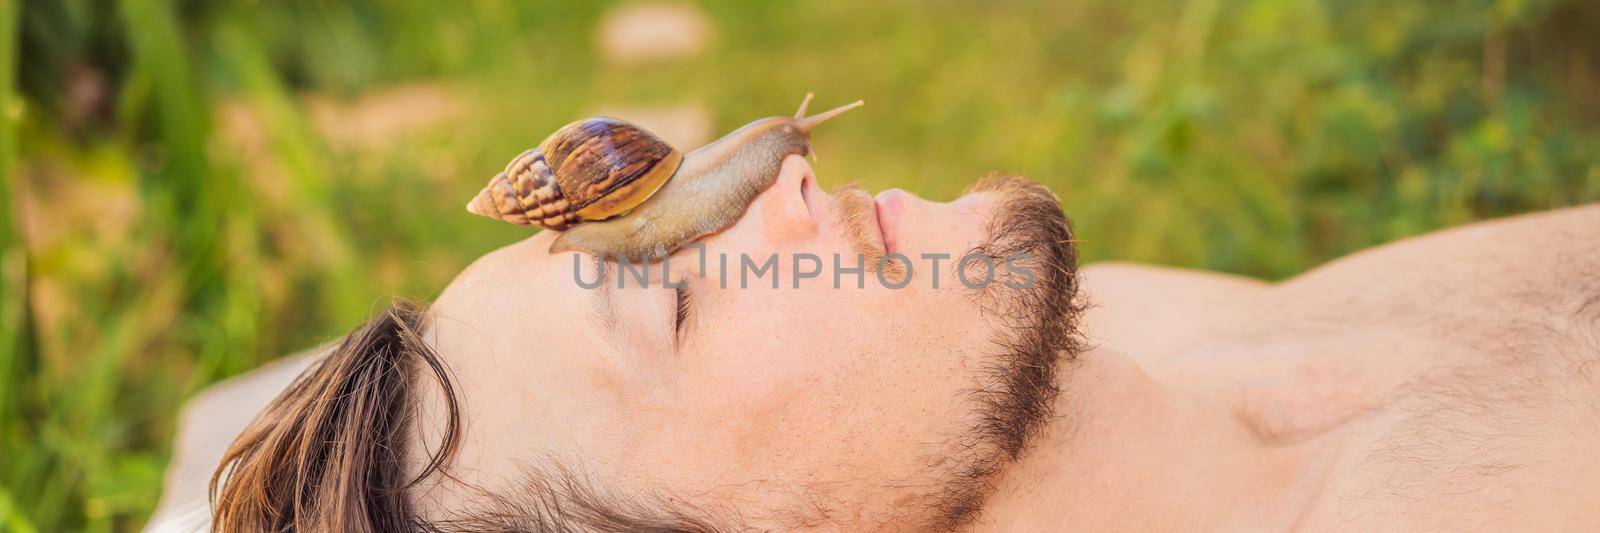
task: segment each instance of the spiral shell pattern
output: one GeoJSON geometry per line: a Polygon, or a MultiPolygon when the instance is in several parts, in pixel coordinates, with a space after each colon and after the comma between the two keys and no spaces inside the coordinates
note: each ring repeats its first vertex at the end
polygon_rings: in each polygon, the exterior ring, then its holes
{"type": "Polygon", "coordinates": [[[526,151],[516,157],[479,192],[467,206],[469,212],[521,225],[536,225],[561,232],[583,221],[610,218],[640,204],[663,185],[682,162],[682,154],[649,132],[627,122],[606,118],[589,118],[572,123],[555,132],[537,147],[526,151]]]}

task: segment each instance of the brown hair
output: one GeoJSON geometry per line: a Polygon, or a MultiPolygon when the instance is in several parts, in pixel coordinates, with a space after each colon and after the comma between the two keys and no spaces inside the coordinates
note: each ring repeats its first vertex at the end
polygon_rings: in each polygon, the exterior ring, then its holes
{"type": "Polygon", "coordinates": [[[420,305],[401,300],[349,335],[270,403],[229,447],[211,481],[214,532],[295,531],[387,532],[419,529],[424,524],[406,496],[407,489],[442,467],[454,452],[459,438],[457,398],[441,360],[420,338],[426,316],[420,305]],[[439,384],[448,414],[442,447],[428,459],[422,471],[408,478],[406,452],[416,401],[416,382],[423,369],[439,384]]]}
{"type": "Polygon", "coordinates": [[[677,509],[663,501],[634,502],[610,496],[562,465],[527,472],[522,488],[508,496],[481,492],[483,508],[446,512],[440,521],[425,520],[407,496],[408,489],[444,467],[454,454],[460,439],[460,402],[441,358],[421,339],[427,316],[419,305],[399,299],[393,305],[350,334],[281,393],[247,426],[225,453],[211,481],[214,532],[338,531],[343,532],[441,531],[564,531],[582,529],[708,532],[720,530],[692,509],[677,509]],[[407,448],[416,444],[411,435],[423,372],[438,384],[445,408],[443,443],[417,474],[407,477],[407,448]]]}

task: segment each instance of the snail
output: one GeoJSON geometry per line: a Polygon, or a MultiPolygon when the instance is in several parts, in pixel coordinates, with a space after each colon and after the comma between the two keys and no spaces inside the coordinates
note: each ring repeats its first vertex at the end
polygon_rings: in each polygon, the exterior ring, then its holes
{"type": "Polygon", "coordinates": [[[563,233],[551,245],[549,252],[582,251],[608,258],[645,261],[666,256],[683,245],[727,227],[738,220],[752,201],[775,182],[783,159],[790,154],[811,155],[810,131],[817,125],[863,104],[862,100],[808,117],[804,115],[813,96],[808,93],[793,117],[767,117],[752,122],[710,144],[684,155],[637,125],[609,118],[583,119],[563,127],[535,147],[518,156],[468,204],[469,212],[521,225],[536,225],[563,233]]]}

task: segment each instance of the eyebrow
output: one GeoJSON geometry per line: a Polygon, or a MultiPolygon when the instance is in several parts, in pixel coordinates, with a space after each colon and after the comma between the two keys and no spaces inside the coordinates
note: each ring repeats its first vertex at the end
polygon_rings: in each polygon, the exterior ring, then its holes
{"type": "Polygon", "coordinates": [[[619,353],[623,353],[621,332],[618,326],[617,310],[612,288],[607,279],[607,272],[606,263],[595,256],[590,256],[595,274],[600,286],[592,290],[590,315],[591,323],[597,325],[601,336],[619,353]]]}

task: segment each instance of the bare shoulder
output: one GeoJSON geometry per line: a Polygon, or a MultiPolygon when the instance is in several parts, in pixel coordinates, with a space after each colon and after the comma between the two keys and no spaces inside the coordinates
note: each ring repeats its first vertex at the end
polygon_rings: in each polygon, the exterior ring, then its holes
{"type": "Polygon", "coordinates": [[[1282,284],[1289,290],[1318,291],[1330,285],[1345,287],[1356,284],[1374,292],[1391,289],[1451,287],[1452,291],[1467,297],[1506,296],[1518,293],[1547,301],[1552,297],[1565,301],[1595,295],[1600,286],[1600,204],[1596,204],[1481,222],[1407,239],[1347,256],[1282,284]]]}
{"type": "Polygon", "coordinates": [[[1522,353],[1521,361],[1542,358],[1544,363],[1571,359],[1580,367],[1600,357],[1600,204],[1478,223],[1408,239],[1348,256],[1285,282],[1276,289],[1279,315],[1301,319],[1405,329],[1405,333],[1420,335],[1435,345],[1453,347],[1462,358],[1438,361],[1446,365],[1481,361],[1479,351],[1498,345],[1502,353],[1522,353]]]}

